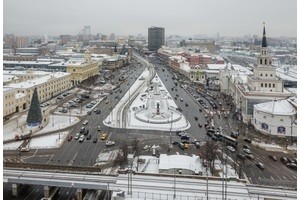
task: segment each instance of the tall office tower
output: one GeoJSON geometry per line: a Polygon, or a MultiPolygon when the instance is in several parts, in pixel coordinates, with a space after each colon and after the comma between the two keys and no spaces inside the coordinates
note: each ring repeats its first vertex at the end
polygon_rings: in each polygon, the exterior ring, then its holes
{"type": "Polygon", "coordinates": [[[3,45],[4,48],[11,48],[15,47],[15,38],[14,34],[10,33],[6,34],[5,33],[3,40],[4,44],[3,45]]]}
{"type": "Polygon", "coordinates": [[[71,42],[72,37],[70,36],[72,35],[60,35],[60,44],[63,45],[69,43],[67,42],[71,42]]]}
{"type": "Polygon", "coordinates": [[[151,27],[149,28],[148,29],[148,48],[150,51],[154,51],[158,50],[161,46],[165,44],[165,32],[164,28],[158,27],[151,27]]]}
{"type": "Polygon", "coordinates": [[[26,38],[23,36],[19,36],[17,37],[16,38],[17,47],[19,48],[23,48],[27,46],[26,42],[26,38]]]}
{"type": "Polygon", "coordinates": [[[90,26],[84,26],[84,35],[90,35],[91,34],[91,30],[90,32],[91,28],[90,26]]]}
{"type": "Polygon", "coordinates": [[[111,33],[110,38],[110,40],[114,41],[115,39],[115,34],[113,33],[111,33]]]}

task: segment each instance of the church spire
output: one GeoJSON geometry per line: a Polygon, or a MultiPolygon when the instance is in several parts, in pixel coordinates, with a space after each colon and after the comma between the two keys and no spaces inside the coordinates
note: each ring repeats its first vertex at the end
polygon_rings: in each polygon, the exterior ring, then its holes
{"type": "Polygon", "coordinates": [[[262,24],[264,24],[263,31],[262,46],[263,47],[267,47],[267,43],[265,29],[265,22],[262,24]]]}

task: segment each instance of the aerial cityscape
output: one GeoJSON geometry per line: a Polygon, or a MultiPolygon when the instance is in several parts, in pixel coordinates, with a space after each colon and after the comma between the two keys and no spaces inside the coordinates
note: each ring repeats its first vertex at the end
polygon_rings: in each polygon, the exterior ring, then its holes
{"type": "Polygon", "coordinates": [[[45,2],[34,0],[25,1],[5,0],[3,4],[3,149],[3,200],[168,200],[188,200],[213,199],[258,200],[271,199],[282,200],[297,199],[297,68],[296,1],[246,0],[242,6],[229,0],[208,2],[193,0],[189,3],[177,0],[170,2],[154,0],[142,4],[138,0],[101,2],[90,1],[82,2],[53,1],[45,2]],[[224,10],[235,7],[235,12],[224,10]],[[286,13],[279,17],[273,13],[286,13]]]}

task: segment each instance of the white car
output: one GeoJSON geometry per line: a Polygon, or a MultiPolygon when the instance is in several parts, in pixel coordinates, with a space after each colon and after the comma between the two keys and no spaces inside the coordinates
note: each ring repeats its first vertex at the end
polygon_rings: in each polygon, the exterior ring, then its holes
{"type": "Polygon", "coordinates": [[[227,146],[227,149],[232,152],[235,152],[235,149],[231,146],[227,146]]]}
{"type": "Polygon", "coordinates": [[[78,140],[80,136],[80,133],[77,133],[74,138],[76,140],[78,140]]]}
{"type": "Polygon", "coordinates": [[[88,124],[88,120],[85,120],[83,123],[83,125],[87,125],[88,124]]]}
{"type": "Polygon", "coordinates": [[[180,101],[183,101],[183,98],[180,98],[180,101]]]}
{"type": "Polygon", "coordinates": [[[143,148],[143,150],[147,150],[151,148],[150,147],[149,145],[145,145],[143,148]]]}
{"type": "Polygon", "coordinates": [[[85,138],[84,134],[83,136],[82,134],[79,139],[79,142],[83,142],[85,138]]]}
{"type": "Polygon", "coordinates": [[[251,151],[248,149],[244,148],[243,151],[248,154],[251,154],[251,151]]]}
{"type": "Polygon", "coordinates": [[[99,131],[101,131],[101,126],[98,126],[97,129],[99,131]]]}
{"type": "Polygon", "coordinates": [[[115,144],[115,142],[111,141],[107,141],[106,144],[106,146],[111,146],[115,144]]]}

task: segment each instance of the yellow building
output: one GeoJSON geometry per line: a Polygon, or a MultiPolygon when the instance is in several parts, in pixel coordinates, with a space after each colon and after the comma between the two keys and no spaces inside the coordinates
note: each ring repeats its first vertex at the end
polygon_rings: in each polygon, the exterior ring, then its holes
{"type": "Polygon", "coordinates": [[[67,63],[66,68],[67,68],[67,72],[71,74],[71,80],[74,86],[89,78],[94,76],[99,75],[99,68],[98,61],[92,61],[91,54],[90,52],[86,52],[83,59],[83,57],[74,57],[70,59],[67,63]]]}
{"type": "MultiPolygon", "coordinates": [[[[40,77],[29,80],[22,82],[14,83],[4,86],[3,100],[3,115],[4,117],[11,114],[27,109],[30,105],[34,89],[37,88],[39,100],[41,102],[48,100],[57,95],[65,91],[70,89],[72,87],[71,80],[71,74],[62,72],[50,73],[48,72],[47,74],[40,77]]],[[[42,74],[45,72],[41,72],[42,74]]]]}

